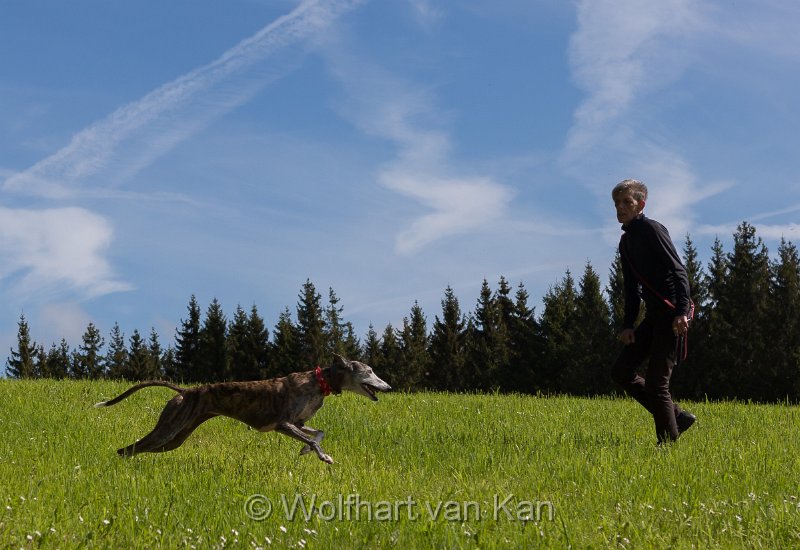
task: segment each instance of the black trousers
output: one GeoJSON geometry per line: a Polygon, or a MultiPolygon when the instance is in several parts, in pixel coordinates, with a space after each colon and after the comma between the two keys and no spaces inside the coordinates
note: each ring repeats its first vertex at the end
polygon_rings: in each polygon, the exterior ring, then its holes
{"type": "Polygon", "coordinates": [[[635,342],[626,346],[620,354],[612,369],[612,378],[632,397],[648,410],[654,419],[657,438],[659,442],[676,440],[679,435],[675,417],[682,411],[672,400],[669,388],[670,378],[675,365],[677,338],[672,329],[673,316],[646,317],[635,330],[635,342]],[[644,379],[637,371],[649,357],[649,362],[644,379]]]}

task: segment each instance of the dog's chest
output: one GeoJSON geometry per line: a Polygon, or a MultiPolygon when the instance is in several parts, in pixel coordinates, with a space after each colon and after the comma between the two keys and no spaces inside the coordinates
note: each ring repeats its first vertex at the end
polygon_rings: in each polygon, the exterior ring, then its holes
{"type": "Polygon", "coordinates": [[[302,404],[298,404],[298,406],[295,410],[295,414],[297,421],[305,421],[311,418],[321,407],[323,403],[322,398],[318,399],[312,399],[302,404]]]}

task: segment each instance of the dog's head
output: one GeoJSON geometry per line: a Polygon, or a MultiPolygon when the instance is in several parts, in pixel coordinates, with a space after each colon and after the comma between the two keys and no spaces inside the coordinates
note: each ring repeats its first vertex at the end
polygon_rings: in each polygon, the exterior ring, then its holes
{"type": "Polygon", "coordinates": [[[353,361],[346,359],[338,354],[334,354],[334,362],[331,371],[336,373],[335,378],[341,380],[340,386],[342,390],[346,390],[363,395],[377,402],[376,391],[388,391],[392,388],[375,374],[370,366],[358,361],[353,361]]]}

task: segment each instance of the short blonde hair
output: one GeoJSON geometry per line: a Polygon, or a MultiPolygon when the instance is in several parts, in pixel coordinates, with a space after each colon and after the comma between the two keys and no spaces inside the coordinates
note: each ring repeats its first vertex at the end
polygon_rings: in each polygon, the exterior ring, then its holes
{"type": "Polygon", "coordinates": [[[612,191],[612,199],[616,200],[621,194],[628,192],[632,194],[633,198],[639,202],[647,200],[648,194],[648,190],[645,184],[640,181],[632,179],[625,179],[616,185],[612,191]]]}

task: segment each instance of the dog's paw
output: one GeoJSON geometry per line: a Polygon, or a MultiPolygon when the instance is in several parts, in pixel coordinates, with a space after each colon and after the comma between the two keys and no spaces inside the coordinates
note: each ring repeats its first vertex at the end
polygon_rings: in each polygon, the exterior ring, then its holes
{"type": "Polygon", "coordinates": [[[320,455],[321,460],[322,460],[328,464],[333,464],[334,462],[334,460],[328,455],[323,453],[323,454],[320,455]]]}
{"type": "Polygon", "coordinates": [[[312,451],[312,448],[308,445],[306,445],[301,449],[300,454],[300,455],[304,455],[312,451]]]}

